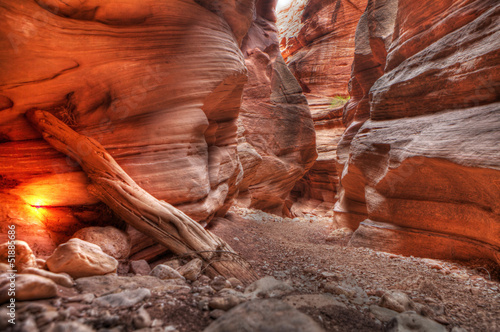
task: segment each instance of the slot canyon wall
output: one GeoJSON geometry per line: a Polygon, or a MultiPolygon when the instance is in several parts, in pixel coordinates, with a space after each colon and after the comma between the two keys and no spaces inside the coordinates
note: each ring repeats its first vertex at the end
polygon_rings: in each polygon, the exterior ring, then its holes
{"type": "Polygon", "coordinates": [[[298,181],[292,192],[293,204],[292,213],[298,216],[307,213],[324,216],[333,214],[339,180],[336,168],[331,165],[335,163],[337,144],[345,129],[342,120],[344,97],[348,96],[348,88],[354,51],[354,37],[357,24],[366,6],[367,0],[357,0],[353,1],[341,0],[293,0],[289,5],[278,12],[278,21],[281,51],[291,71],[297,79],[306,93],[314,123],[316,134],[318,157],[315,163],[302,179],[298,181]]]}
{"type": "Polygon", "coordinates": [[[340,198],[335,207],[335,215],[338,226],[346,226],[356,230],[350,242],[354,245],[410,255],[450,259],[464,259],[487,258],[500,264],[500,11],[500,2],[485,0],[413,1],[409,0],[370,0],[357,28],[354,61],[350,86],[351,100],[345,105],[343,121],[347,128],[338,147],[338,165],[341,182],[340,198]]]}
{"type": "MultiPolygon", "coordinates": [[[[105,206],[87,193],[88,180],[77,164],[51,148],[23,117],[31,107],[49,110],[77,131],[98,140],[138,184],[159,199],[167,201],[202,223],[225,214],[242,184],[250,186],[238,157],[238,142],[245,139],[251,144],[259,140],[247,132],[256,127],[272,134],[278,123],[256,123],[254,128],[238,118],[244,87],[250,75],[250,83],[262,74],[277,73],[255,83],[263,85],[263,105],[270,100],[278,106],[270,106],[258,112],[280,112],[289,116],[283,139],[273,141],[273,150],[285,158],[267,164],[293,168],[293,178],[300,178],[315,157],[314,131],[307,105],[298,85],[272,49],[274,39],[263,36],[260,23],[273,22],[268,17],[273,1],[259,1],[256,8],[253,0],[226,1],[176,0],[166,2],[125,0],[66,2],[55,0],[0,0],[0,224],[2,237],[6,237],[8,224],[16,225],[18,239],[26,240],[37,254],[46,255],[80,228],[92,225],[120,224],[105,206]],[[260,53],[248,39],[266,44],[260,53]],[[254,32],[253,38],[245,37],[251,25],[254,32]],[[244,54],[239,50],[245,38],[244,54]]],[[[133,253],[151,246],[153,242],[130,230],[134,244],[133,253]]],[[[163,249],[154,246],[138,258],[151,257],[163,249]]],[[[249,88],[244,95],[251,96],[255,89],[249,88]]]]}
{"type": "Polygon", "coordinates": [[[277,0],[258,0],[256,15],[247,35],[243,41],[242,50],[249,73],[249,80],[244,90],[239,120],[239,139],[238,150],[244,171],[244,175],[238,199],[240,205],[259,209],[281,215],[290,216],[291,201],[289,195],[295,184],[313,164],[317,156],[314,126],[306,99],[299,84],[287,67],[280,53],[275,11],[277,0]]]}

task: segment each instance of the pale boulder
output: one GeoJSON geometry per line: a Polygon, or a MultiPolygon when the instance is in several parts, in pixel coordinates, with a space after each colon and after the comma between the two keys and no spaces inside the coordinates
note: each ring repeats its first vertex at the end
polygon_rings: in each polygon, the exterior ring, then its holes
{"type": "Polygon", "coordinates": [[[100,247],[94,244],[76,238],[72,238],[66,243],[59,245],[51,256],[47,260],[47,265],[50,271],[58,273],[63,272],[67,273],[74,278],[87,277],[89,276],[100,275],[116,272],[118,265],[118,261],[112,257],[104,253],[100,247]]]}
{"type": "Polygon", "coordinates": [[[29,268],[24,269],[23,273],[31,274],[41,276],[45,278],[49,279],[55,282],[55,283],[65,287],[73,287],[74,283],[74,280],[68,274],[64,273],[56,273],[48,271],[42,269],[34,268],[31,267],[29,268]]]}
{"type": "Polygon", "coordinates": [[[37,267],[36,257],[30,247],[26,242],[17,240],[13,244],[9,244],[9,242],[6,242],[0,245],[0,263],[3,263],[9,265],[8,258],[9,260],[9,251],[11,251],[13,247],[15,247],[14,252],[15,250],[15,267],[13,268],[11,267],[12,270],[17,270],[17,272],[22,272],[24,268],[31,267],[37,267]]]}
{"type": "Polygon", "coordinates": [[[13,279],[11,274],[2,274],[0,277],[0,303],[4,303],[10,300],[9,290],[11,287],[11,283],[15,283],[15,297],[16,301],[23,301],[45,299],[55,297],[57,296],[57,285],[51,280],[38,275],[28,274],[23,274],[17,275],[13,279]]]}

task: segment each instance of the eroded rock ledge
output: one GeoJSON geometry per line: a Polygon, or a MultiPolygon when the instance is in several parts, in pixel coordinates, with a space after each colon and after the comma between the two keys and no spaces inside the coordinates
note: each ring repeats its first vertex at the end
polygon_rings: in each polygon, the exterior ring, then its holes
{"type": "Polygon", "coordinates": [[[347,127],[337,151],[339,171],[342,185],[340,199],[336,204],[335,214],[338,225],[356,229],[351,244],[406,254],[455,259],[487,258],[500,263],[500,144],[499,80],[500,30],[499,20],[500,6],[496,1],[451,1],[445,2],[397,0],[375,0],[370,2],[357,27],[355,56],[350,86],[351,100],[344,109],[344,122],[347,127]]]}

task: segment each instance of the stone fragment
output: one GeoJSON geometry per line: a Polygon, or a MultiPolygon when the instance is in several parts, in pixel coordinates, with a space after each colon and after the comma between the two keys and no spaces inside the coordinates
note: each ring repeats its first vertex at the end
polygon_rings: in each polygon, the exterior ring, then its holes
{"type": "Polygon", "coordinates": [[[214,297],[209,300],[208,304],[211,309],[219,309],[225,311],[227,311],[238,305],[241,301],[237,296],[231,295],[227,295],[229,296],[221,297],[214,297]]]}
{"type": "Polygon", "coordinates": [[[375,305],[371,305],[369,308],[371,313],[379,320],[382,322],[387,322],[394,318],[398,313],[399,312],[393,310],[382,307],[375,305]]]}
{"type": "Polygon", "coordinates": [[[31,249],[27,243],[23,241],[15,240],[14,243],[5,242],[0,245],[0,262],[9,265],[9,270],[17,270],[18,273],[21,273],[25,268],[30,267],[37,267],[36,258],[31,249]],[[8,260],[13,249],[15,253],[15,260],[14,262],[15,266],[10,266],[8,260]]]}
{"type": "Polygon", "coordinates": [[[133,290],[126,290],[122,292],[114,294],[105,295],[95,299],[93,303],[99,306],[106,307],[130,307],[142,301],[151,297],[151,291],[146,288],[140,288],[133,290]]]}
{"type": "Polygon", "coordinates": [[[171,267],[174,269],[178,269],[183,265],[181,261],[177,259],[173,259],[175,260],[171,260],[161,263],[161,264],[170,266],[171,267]]]}
{"type": "Polygon", "coordinates": [[[270,298],[283,296],[290,293],[294,291],[294,289],[289,283],[277,280],[274,277],[268,276],[256,281],[250,285],[245,289],[245,294],[248,298],[252,299],[259,298],[270,298]]]}
{"type": "Polygon", "coordinates": [[[219,291],[224,288],[231,288],[231,283],[223,277],[221,276],[217,276],[216,275],[210,284],[212,288],[216,291],[219,291]]]}
{"type": "Polygon", "coordinates": [[[153,268],[149,274],[150,275],[158,278],[163,280],[168,279],[184,279],[184,278],[180,273],[169,266],[167,265],[160,264],[153,268]]]}
{"type": "Polygon", "coordinates": [[[226,311],[220,309],[217,309],[210,311],[210,317],[214,319],[217,319],[225,314],[226,311]]]}
{"type": "Polygon", "coordinates": [[[14,284],[15,292],[15,297],[17,301],[23,301],[45,299],[55,297],[57,296],[57,285],[51,280],[38,275],[28,274],[21,274],[17,275],[13,279],[11,274],[2,274],[0,277],[0,303],[4,303],[10,300],[11,296],[9,296],[9,288],[14,284]]]}
{"type": "Polygon", "coordinates": [[[353,289],[349,287],[345,286],[341,286],[333,282],[325,284],[324,288],[325,292],[326,292],[338,295],[344,295],[348,298],[354,298],[356,295],[356,291],[353,289]]]}
{"type": "Polygon", "coordinates": [[[242,282],[238,279],[233,277],[226,280],[231,284],[232,289],[233,288],[240,287],[242,287],[244,286],[242,282]]]}
{"type": "Polygon", "coordinates": [[[64,273],[55,273],[37,268],[30,267],[23,270],[23,273],[32,274],[38,275],[46,278],[51,280],[60,285],[66,287],[73,287],[74,285],[74,281],[68,274],[64,273]]]}
{"type": "Polygon", "coordinates": [[[386,329],[387,332],[416,332],[414,331],[423,332],[446,332],[447,330],[444,326],[434,321],[419,315],[412,311],[408,311],[399,314],[395,317],[387,324],[386,329]]]}
{"type": "Polygon", "coordinates": [[[130,272],[135,274],[138,275],[149,275],[151,271],[151,267],[150,266],[147,262],[146,260],[138,260],[134,261],[130,261],[130,272]]]}
{"type": "Polygon", "coordinates": [[[186,264],[182,266],[178,269],[178,272],[187,279],[193,281],[195,281],[201,274],[202,264],[203,266],[202,260],[198,258],[195,258],[186,264]]]}
{"type": "Polygon", "coordinates": [[[144,308],[145,307],[141,307],[137,312],[132,319],[133,326],[137,329],[146,328],[150,326],[151,326],[152,322],[151,318],[149,314],[144,308]]]}
{"type": "Polygon", "coordinates": [[[98,245],[103,251],[103,252],[117,259],[124,259],[128,257],[131,249],[131,242],[128,234],[112,226],[108,226],[104,227],[89,227],[78,230],[73,236],[73,238],[77,238],[98,245]]]}
{"type": "Polygon", "coordinates": [[[76,238],[72,238],[67,242],[58,246],[54,252],[47,260],[47,265],[50,271],[55,272],[64,272],[75,278],[85,277],[97,275],[102,275],[115,272],[118,266],[118,261],[112,257],[104,253],[99,246],[76,238]]]}
{"type": "Polygon", "coordinates": [[[207,327],[203,332],[223,332],[246,331],[276,331],[299,332],[307,331],[310,332],[320,332],[324,331],[312,318],[302,313],[288,304],[275,299],[265,299],[263,300],[255,300],[244,303],[237,306],[223,315],[207,327]]]}
{"type": "Polygon", "coordinates": [[[394,290],[388,290],[381,298],[379,304],[382,307],[393,310],[400,313],[405,311],[414,310],[416,307],[414,302],[410,299],[408,295],[400,291],[394,290]]]}

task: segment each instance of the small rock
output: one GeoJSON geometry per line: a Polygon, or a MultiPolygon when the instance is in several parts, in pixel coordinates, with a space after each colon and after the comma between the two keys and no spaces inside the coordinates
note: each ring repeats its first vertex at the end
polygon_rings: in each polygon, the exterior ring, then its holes
{"type": "Polygon", "coordinates": [[[387,322],[394,318],[394,317],[398,315],[398,312],[385,308],[375,305],[371,305],[369,308],[371,313],[379,320],[382,322],[387,322]]]}
{"type": "Polygon", "coordinates": [[[23,273],[32,274],[38,275],[46,278],[51,280],[60,285],[66,287],[73,287],[74,285],[74,281],[68,274],[64,273],[55,273],[37,268],[33,268],[31,267],[23,270],[23,273]]]}
{"type": "Polygon", "coordinates": [[[106,307],[130,307],[142,301],[151,297],[151,291],[146,288],[139,288],[134,290],[126,290],[119,293],[102,296],[94,300],[93,303],[99,306],[106,307]]]}
{"type": "Polygon", "coordinates": [[[100,275],[116,272],[118,265],[118,261],[112,257],[104,253],[99,246],[76,238],[72,238],[67,242],[58,246],[54,252],[47,260],[47,265],[50,271],[55,272],[65,272],[74,278],[87,277],[89,276],[100,275]]]}
{"type": "Polygon", "coordinates": [[[145,307],[141,307],[138,311],[136,315],[135,314],[132,320],[133,324],[136,329],[146,328],[150,326],[151,326],[152,322],[151,318],[149,314],[144,308],[145,307]]]}
{"type": "Polygon", "coordinates": [[[233,295],[228,295],[230,296],[222,297],[215,297],[210,299],[208,303],[209,307],[212,309],[219,309],[225,311],[227,311],[238,305],[241,302],[239,298],[233,295]]]}
{"type": "Polygon", "coordinates": [[[225,312],[224,310],[217,309],[210,311],[210,317],[214,319],[217,319],[226,313],[225,312]]]}
{"type": "Polygon", "coordinates": [[[414,310],[416,307],[414,303],[405,293],[398,291],[392,290],[388,290],[381,298],[379,304],[382,307],[393,310],[400,313],[406,311],[414,310]]]}
{"type": "Polygon", "coordinates": [[[74,234],[72,238],[77,238],[97,245],[102,249],[104,253],[117,259],[124,259],[128,257],[131,249],[131,242],[128,234],[112,226],[108,226],[104,227],[89,227],[81,229],[74,234]]]}
{"type": "Polygon", "coordinates": [[[163,280],[168,279],[184,279],[182,275],[177,271],[171,267],[167,265],[160,264],[155,267],[149,274],[150,275],[158,278],[163,280]]]}
{"type": "Polygon", "coordinates": [[[64,322],[52,323],[46,331],[47,332],[92,332],[96,331],[92,328],[79,322],[74,321],[72,322],[64,322]]]}
{"type": "Polygon", "coordinates": [[[231,283],[221,276],[216,276],[210,284],[212,288],[216,291],[219,291],[224,288],[231,288],[231,283]]]}
{"type": "Polygon", "coordinates": [[[245,295],[251,299],[260,298],[267,298],[278,297],[286,295],[294,291],[294,288],[288,283],[281,281],[275,279],[275,278],[268,276],[256,281],[250,285],[245,289],[245,295]]]}
{"type": "Polygon", "coordinates": [[[412,311],[410,311],[399,314],[395,317],[387,324],[386,331],[389,332],[411,332],[415,331],[430,332],[447,332],[446,328],[442,325],[438,323],[427,318],[423,317],[412,311]]]}
{"type": "Polygon", "coordinates": [[[37,267],[36,258],[31,249],[27,243],[23,241],[15,240],[13,245],[8,242],[4,243],[0,245],[0,262],[9,265],[9,270],[17,270],[18,273],[21,273],[25,268],[30,267],[37,267]],[[10,266],[8,262],[9,251],[13,250],[15,251],[15,266],[10,266]]]}
{"type": "Polygon", "coordinates": [[[232,288],[240,287],[244,287],[244,285],[239,279],[232,277],[226,280],[230,283],[230,284],[232,288]]]}
{"type": "Polygon", "coordinates": [[[187,279],[193,281],[194,281],[200,276],[202,267],[202,260],[198,258],[195,258],[189,262],[185,265],[181,266],[178,270],[179,273],[187,279]]]}
{"type": "Polygon", "coordinates": [[[183,265],[181,261],[177,259],[173,259],[175,260],[171,260],[161,263],[161,264],[170,266],[171,267],[174,269],[178,269],[183,265]]]}
{"type": "Polygon", "coordinates": [[[460,327],[453,327],[451,331],[452,332],[469,332],[465,329],[460,327]]]}
{"type": "Polygon", "coordinates": [[[338,295],[344,295],[348,298],[354,298],[356,294],[355,290],[350,288],[341,286],[335,283],[327,283],[324,287],[325,292],[326,292],[338,295]]]}
{"type": "Polygon", "coordinates": [[[131,272],[137,275],[149,275],[151,271],[151,267],[150,266],[147,262],[146,260],[138,260],[134,261],[130,261],[130,271],[131,272]]]}
{"type": "Polygon", "coordinates": [[[0,303],[4,303],[11,300],[8,294],[12,282],[15,286],[15,296],[17,301],[22,301],[44,299],[55,297],[57,296],[57,285],[51,280],[37,275],[25,274],[16,275],[16,278],[11,278],[11,274],[2,274],[0,277],[0,303]]]}
{"type": "Polygon", "coordinates": [[[255,300],[241,304],[227,312],[207,327],[203,332],[223,332],[246,331],[276,331],[299,332],[307,331],[310,332],[323,332],[324,330],[310,317],[302,313],[288,304],[275,299],[267,299],[263,300],[255,300]]]}

